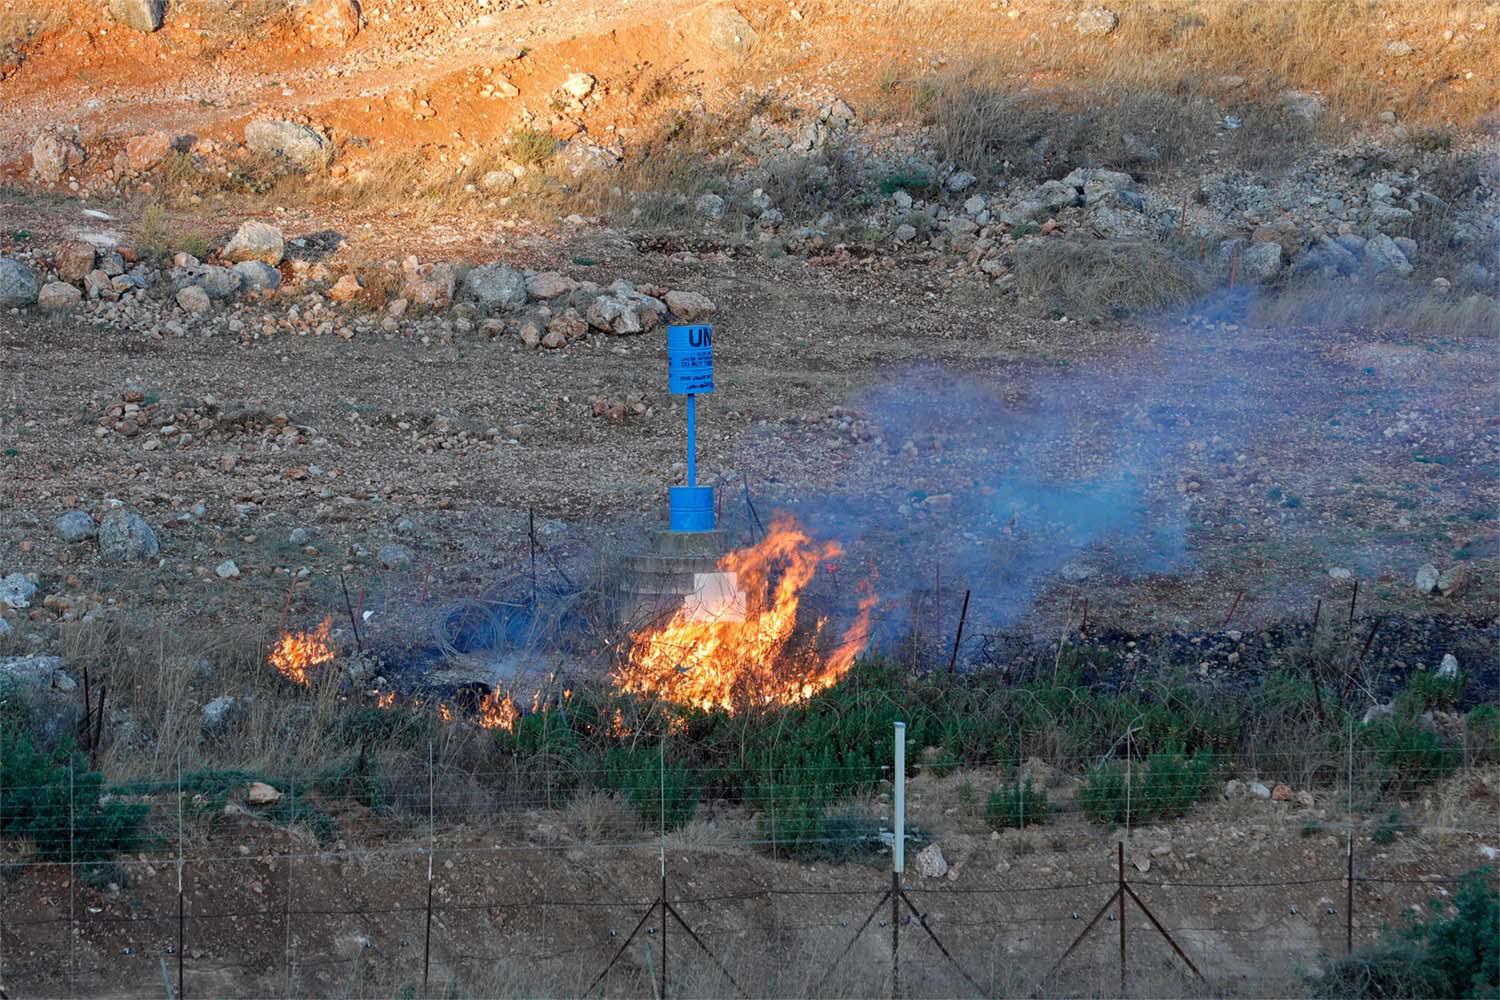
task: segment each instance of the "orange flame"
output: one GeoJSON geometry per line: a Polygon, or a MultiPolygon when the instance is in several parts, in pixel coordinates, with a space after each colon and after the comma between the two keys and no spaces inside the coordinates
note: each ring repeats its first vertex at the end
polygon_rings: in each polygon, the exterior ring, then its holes
{"type": "Polygon", "coordinates": [[[309,686],[311,668],[334,659],[335,653],[329,641],[331,618],[325,618],[315,631],[309,632],[292,632],[283,635],[269,655],[269,663],[284,677],[303,686],[309,686]]]}
{"type": "Polygon", "coordinates": [[[383,709],[390,709],[394,707],[396,699],[396,693],[392,691],[381,692],[376,694],[376,703],[378,708],[383,709]]]}
{"type": "Polygon", "coordinates": [[[819,618],[805,642],[793,643],[801,594],[822,564],[843,554],[836,542],[815,544],[792,517],[777,516],[764,539],[748,548],[729,553],[718,562],[721,571],[735,573],[748,601],[744,621],[698,621],[688,608],[679,609],[667,623],[635,634],[627,657],[612,679],[622,692],[658,696],[680,705],[733,712],[747,705],[796,704],[838,683],[868,643],[870,616],[878,599],[869,583],[862,583],[858,615],[825,659],[814,648],[827,622],[819,618]]]}
{"type": "Polygon", "coordinates": [[[482,698],[479,706],[477,722],[484,729],[501,729],[507,732],[514,732],[520,713],[519,709],[509,694],[496,687],[482,698]]]}

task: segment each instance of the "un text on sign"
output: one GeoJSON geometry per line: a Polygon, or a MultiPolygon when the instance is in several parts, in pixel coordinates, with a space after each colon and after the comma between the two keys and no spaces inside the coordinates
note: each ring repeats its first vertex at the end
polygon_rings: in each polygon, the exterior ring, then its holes
{"type": "Polygon", "coordinates": [[[714,392],[712,338],[712,326],[707,325],[668,326],[667,344],[669,360],[669,391],[673,394],[698,394],[714,392]]]}

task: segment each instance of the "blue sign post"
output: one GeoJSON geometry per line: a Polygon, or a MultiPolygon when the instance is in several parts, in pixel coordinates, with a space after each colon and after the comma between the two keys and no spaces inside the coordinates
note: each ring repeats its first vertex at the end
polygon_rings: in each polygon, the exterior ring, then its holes
{"type": "Polygon", "coordinates": [[[696,423],[695,398],[697,394],[714,392],[712,341],[712,327],[708,325],[668,326],[669,390],[673,395],[687,395],[687,486],[670,488],[669,524],[672,531],[711,531],[715,528],[713,487],[698,487],[696,480],[696,423]]]}

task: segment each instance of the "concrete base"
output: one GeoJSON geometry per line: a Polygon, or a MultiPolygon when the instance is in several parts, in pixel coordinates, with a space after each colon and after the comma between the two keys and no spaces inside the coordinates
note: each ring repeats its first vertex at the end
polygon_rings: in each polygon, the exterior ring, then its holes
{"type": "Polygon", "coordinates": [[[620,587],[620,614],[624,624],[643,625],[669,617],[682,606],[683,600],[696,592],[695,574],[715,572],[726,543],[726,533],[720,530],[699,532],[676,532],[668,530],[654,530],[646,552],[626,557],[624,561],[625,578],[620,587]]]}

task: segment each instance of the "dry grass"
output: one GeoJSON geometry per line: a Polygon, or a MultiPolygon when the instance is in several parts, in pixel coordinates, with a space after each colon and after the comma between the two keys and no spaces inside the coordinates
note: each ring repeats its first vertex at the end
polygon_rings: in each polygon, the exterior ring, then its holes
{"type": "Polygon", "coordinates": [[[599,790],[592,790],[574,795],[561,810],[564,827],[571,836],[582,843],[591,844],[618,842],[634,838],[640,833],[641,827],[638,814],[616,796],[599,790]]]}
{"type": "Polygon", "coordinates": [[[214,248],[212,236],[202,227],[184,220],[173,218],[162,200],[153,198],[142,209],[139,223],[136,228],[135,248],[148,257],[159,260],[167,258],[179,251],[188,253],[201,259],[211,253],[214,248]]]}
{"type": "MultiPolygon", "coordinates": [[[[869,99],[881,103],[909,101],[939,62],[981,71],[988,86],[1009,94],[1040,90],[1070,91],[1077,99],[1113,105],[1129,94],[1156,93],[1185,98],[1214,97],[1228,110],[1241,103],[1277,104],[1282,90],[1316,91],[1326,99],[1335,121],[1368,122],[1389,108],[1411,124],[1471,126],[1500,104],[1496,80],[1482,69],[1500,62],[1500,35],[1489,22],[1485,31],[1471,31],[1469,23],[1494,21],[1483,4],[1387,0],[1171,0],[1162,2],[1131,1],[1108,4],[1121,15],[1118,29],[1106,36],[1080,36],[1069,23],[1077,5],[1030,6],[1015,20],[945,2],[892,4],[867,20],[870,36],[922,41],[917,47],[888,56],[869,99]],[[1393,58],[1384,47],[1395,38],[1409,41],[1416,51],[1404,59],[1393,58]],[[1468,36],[1464,46],[1442,37],[1444,29],[1468,36]],[[1243,77],[1239,87],[1225,88],[1223,77],[1243,77]]],[[[832,0],[823,0],[822,13],[834,14],[832,0]]]]}
{"type": "Polygon", "coordinates": [[[1382,333],[1422,334],[1436,333],[1448,336],[1492,337],[1500,327],[1500,299],[1476,292],[1466,293],[1460,291],[1413,293],[1403,281],[1326,284],[1312,281],[1292,286],[1279,295],[1265,297],[1257,303],[1252,315],[1258,322],[1281,325],[1330,326],[1351,329],[1367,329],[1382,333]]]}
{"type": "Polygon", "coordinates": [[[1049,240],[1032,242],[1016,251],[1016,287],[1023,303],[1045,315],[1061,315],[1088,320],[1165,309],[1184,303],[1204,291],[1204,280],[1198,271],[1164,246],[1149,242],[1049,240]]]}

